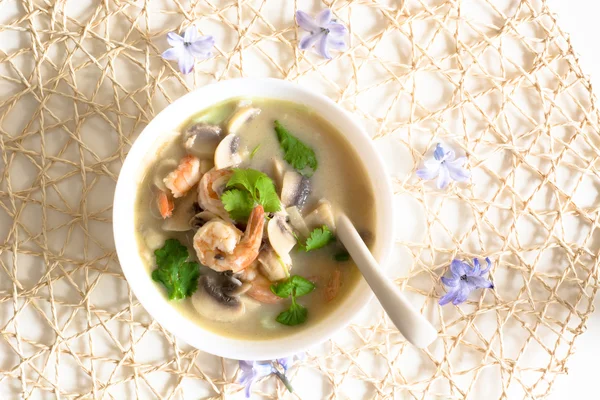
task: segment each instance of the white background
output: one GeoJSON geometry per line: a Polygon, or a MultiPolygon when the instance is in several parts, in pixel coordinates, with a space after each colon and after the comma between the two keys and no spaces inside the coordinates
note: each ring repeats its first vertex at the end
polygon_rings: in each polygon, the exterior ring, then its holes
{"type": "MultiPolygon", "coordinates": [[[[600,24],[597,19],[600,14],[600,2],[593,0],[548,0],[549,8],[558,15],[558,23],[562,30],[570,34],[572,44],[576,52],[580,57],[580,61],[583,71],[591,77],[594,93],[598,96],[600,85],[600,48],[598,44],[600,39],[600,24]]],[[[595,300],[595,306],[598,311],[592,314],[587,324],[588,331],[576,341],[576,353],[567,361],[568,376],[557,378],[550,399],[555,400],[571,398],[576,399],[597,398],[597,391],[599,375],[598,361],[600,360],[600,297],[595,300]]]]}

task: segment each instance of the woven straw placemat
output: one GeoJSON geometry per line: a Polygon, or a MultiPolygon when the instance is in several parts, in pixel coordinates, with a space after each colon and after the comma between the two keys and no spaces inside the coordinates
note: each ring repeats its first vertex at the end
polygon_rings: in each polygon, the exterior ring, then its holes
{"type": "Polygon", "coordinates": [[[297,392],[290,394],[272,377],[257,384],[255,391],[271,398],[540,398],[548,393],[556,376],[567,372],[566,363],[591,311],[596,289],[599,243],[597,199],[600,191],[598,112],[588,79],[583,75],[568,38],[542,0],[360,0],[356,1],[208,0],[180,1],[7,0],[0,3],[0,398],[29,398],[225,398],[241,396],[236,361],[219,359],[183,344],[150,319],[129,289],[116,259],[111,231],[111,201],[120,166],[136,136],[159,110],[191,89],[218,80],[242,76],[270,76],[294,81],[328,96],[352,112],[373,136],[393,178],[399,215],[397,245],[391,271],[412,300],[440,330],[441,339],[427,351],[412,349],[386,319],[376,303],[356,323],[316,349],[290,375],[297,392]],[[328,6],[349,29],[351,46],[328,61],[296,49],[300,33],[293,19],[297,8],[313,14],[328,6]],[[488,256],[495,262],[490,274],[497,288],[476,293],[462,306],[438,306],[437,301],[445,291],[438,280],[454,257],[488,256]],[[441,191],[413,174],[427,152],[440,139],[467,155],[471,181],[441,191]],[[167,47],[165,33],[192,25],[217,39],[213,58],[198,62],[193,75],[181,76],[175,64],[159,57],[167,47]]]}

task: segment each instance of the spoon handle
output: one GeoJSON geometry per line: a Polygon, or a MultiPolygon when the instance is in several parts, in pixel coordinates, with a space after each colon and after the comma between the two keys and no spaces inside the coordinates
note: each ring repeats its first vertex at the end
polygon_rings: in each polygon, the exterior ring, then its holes
{"type": "Polygon", "coordinates": [[[336,225],[337,235],[344,245],[391,320],[406,339],[418,348],[425,348],[437,338],[437,331],[423,315],[416,311],[400,290],[383,272],[351,222],[346,215],[342,214],[338,216],[336,225]]]}

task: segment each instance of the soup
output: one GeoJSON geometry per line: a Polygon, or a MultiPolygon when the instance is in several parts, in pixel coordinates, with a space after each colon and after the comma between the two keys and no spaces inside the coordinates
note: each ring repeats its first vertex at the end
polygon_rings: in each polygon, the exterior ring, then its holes
{"type": "Polygon", "coordinates": [[[359,272],[341,243],[335,239],[335,215],[342,211],[351,219],[369,246],[374,243],[375,217],[373,190],[359,159],[342,134],[312,110],[291,102],[255,98],[230,100],[200,112],[184,124],[150,155],[152,161],[137,192],[135,220],[139,250],[151,276],[176,310],[199,325],[221,335],[256,340],[262,340],[289,335],[324,320],[350,294],[360,278],[359,272]]]}

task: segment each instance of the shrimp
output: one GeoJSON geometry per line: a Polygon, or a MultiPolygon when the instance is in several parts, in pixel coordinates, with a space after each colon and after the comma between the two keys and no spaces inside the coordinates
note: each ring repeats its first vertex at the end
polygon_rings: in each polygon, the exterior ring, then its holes
{"type": "Polygon", "coordinates": [[[332,301],[337,295],[339,291],[341,284],[341,272],[339,268],[336,268],[332,273],[325,289],[324,294],[325,301],[328,302],[332,301]]]}
{"type": "Polygon", "coordinates": [[[258,204],[251,212],[244,235],[230,222],[219,219],[213,219],[201,227],[194,236],[193,241],[194,248],[201,263],[216,271],[221,272],[230,270],[236,273],[245,269],[257,258],[262,240],[265,217],[264,208],[258,204]]]}
{"type": "Polygon", "coordinates": [[[233,171],[226,169],[217,170],[213,168],[205,174],[203,176],[198,187],[198,203],[204,210],[209,211],[229,222],[229,215],[220,199],[220,188],[224,187],[233,173],[233,171]]]}
{"type": "Polygon", "coordinates": [[[258,301],[262,303],[274,304],[280,302],[282,298],[274,294],[270,289],[272,282],[259,273],[254,278],[251,282],[252,287],[246,292],[247,295],[258,301]]]}
{"type": "Polygon", "coordinates": [[[157,200],[159,211],[163,219],[171,218],[174,208],[174,204],[173,200],[169,198],[168,194],[166,192],[160,191],[157,200]]]}
{"type": "Polygon", "coordinates": [[[200,168],[200,161],[196,156],[188,155],[182,158],[177,168],[166,176],[163,181],[166,187],[172,191],[174,198],[179,198],[183,196],[195,185],[199,182],[201,177],[200,168]]]}

